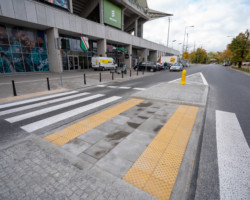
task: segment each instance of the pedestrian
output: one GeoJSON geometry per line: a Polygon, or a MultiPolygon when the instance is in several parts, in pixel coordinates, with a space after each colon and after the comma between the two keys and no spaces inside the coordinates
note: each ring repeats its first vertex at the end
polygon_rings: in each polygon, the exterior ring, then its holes
{"type": "Polygon", "coordinates": [[[167,66],[167,62],[165,62],[164,65],[164,72],[166,70],[167,66]]]}

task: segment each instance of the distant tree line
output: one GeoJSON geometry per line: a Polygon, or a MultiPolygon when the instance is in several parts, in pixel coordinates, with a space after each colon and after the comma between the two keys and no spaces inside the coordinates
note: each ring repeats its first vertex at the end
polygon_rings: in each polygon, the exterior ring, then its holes
{"type": "Polygon", "coordinates": [[[233,63],[237,64],[240,69],[243,61],[250,61],[250,34],[248,28],[244,33],[240,33],[234,38],[233,39],[231,43],[227,45],[226,49],[222,52],[211,52],[207,53],[205,49],[201,48],[197,48],[196,50],[189,54],[188,52],[184,52],[183,55],[183,59],[187,59],[188,60],[192,63],[212,63],[210,62],[219,63],[233,63]]]}

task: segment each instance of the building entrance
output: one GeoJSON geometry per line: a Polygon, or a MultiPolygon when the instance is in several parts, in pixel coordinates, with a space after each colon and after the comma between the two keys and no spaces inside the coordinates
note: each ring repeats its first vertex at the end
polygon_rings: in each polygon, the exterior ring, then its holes
{"type": "Polygon", "coordinates": [[[68,70],[79,70],[80,69],[79,62],[79,56],[72,55],[68,55],[68,70]]]}

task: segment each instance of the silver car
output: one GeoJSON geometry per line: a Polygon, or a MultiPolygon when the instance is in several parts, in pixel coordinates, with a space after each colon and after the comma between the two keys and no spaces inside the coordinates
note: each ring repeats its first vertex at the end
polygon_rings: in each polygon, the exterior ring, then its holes
{"type": "Polygon", "coordinates": [[[183,69],[183,65],[180,63],[176,63],[170,67],[170,71],[182,71],[183,69]]]}

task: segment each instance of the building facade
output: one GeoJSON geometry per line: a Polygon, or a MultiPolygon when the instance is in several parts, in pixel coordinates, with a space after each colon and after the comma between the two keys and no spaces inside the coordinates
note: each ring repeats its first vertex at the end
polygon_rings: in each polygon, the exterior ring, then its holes
{"type": "Polygon", "coordinates": [[[27,72],[47,71],[56,72],[75,70],[83,70],[91,67],[91,57],[96,56],[106,56],[113,57],[116,62],[120,65],[125,64],[130,67],[141,61],[151,61],[156,62],[159,57],[163,55],[179,55],[178,51],[150,41],[143,39],[143,24],[150,20],[165,16],[170,16],[170,14],[160,12],[149,9],[146,0],[68,0],[0,0],[0,73],[27,72]],[[84,51],[81,47],[81,37],[85,37],[84,38],[89,50],[84,51]]]}

